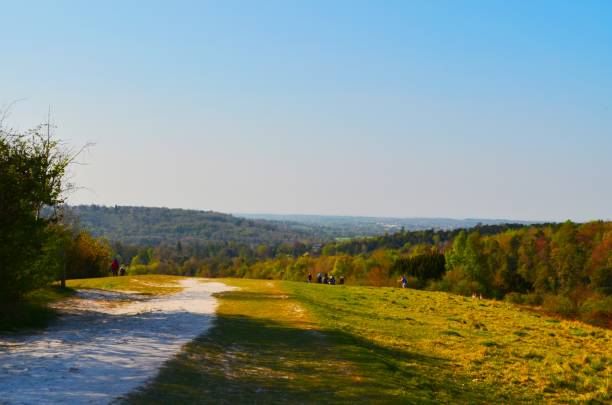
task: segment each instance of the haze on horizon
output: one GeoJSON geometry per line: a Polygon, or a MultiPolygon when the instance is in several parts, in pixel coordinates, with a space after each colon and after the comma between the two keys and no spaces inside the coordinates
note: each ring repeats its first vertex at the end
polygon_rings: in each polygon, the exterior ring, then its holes
{"type": "Polygon", "coordinates": [[[604,1],[515,3],[497,1],[445,2],[247,2],[103,2],[57,2],[14,2],[3,5],[0,39],[0,107],[21,99],[12,109],[8,124],[25,129],[45,120],[50,105],[59,136],[75,147],[94,141],[96,145],[80,158],[86,165],[75,167],[73,181],[84,188],[69,197],[72,204],[161,206],[248,213],[353,215],[397,217],[498,218],[527,220],[612,219],[612,3],[604,1]]]}

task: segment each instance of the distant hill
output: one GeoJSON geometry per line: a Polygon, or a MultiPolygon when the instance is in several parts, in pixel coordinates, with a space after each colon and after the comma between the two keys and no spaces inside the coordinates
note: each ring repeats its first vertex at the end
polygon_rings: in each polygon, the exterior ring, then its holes
{"type": "Polygon", "coordinates": [[[302,215],[253,214],[228,214],[210,211],[128,206],[116,206],[81,205],[68,207],[71,215],[78,218],[81,227],[89,231],[96,236],[102,236],[110,240],[139,245],[150,245],[171,244],[181,241],[216,242],[224,241],[250,245],[300,242],[319,242],[337,239],[373,236],[395,233],[403,228],[408,231],[432,229],[451,230],[461,228],[469,228],[479,225],[495,225],[507,223],[529,224],[529,222],[498,219],[401,218],[336,216],[302,215]]]}
{"type": "Polygon", "coordinates": [[[374,236],[397,232],[402,229],[410,231],[431,229],[440,230],[466,229],[481,225],[517,224],[524,225],[534,224],[535,222],[500,219],[483,219],[473,218],[463,219],[441,218],[404,218],[382,217],[338,216],[312,215],[249,214],[234,214],[237,216],[252,219],[282,222],[292,229],[299,229],[316,234],[321,237],[331,237],[335,238],[344,237],[349,238],[365,236],[374,236]]]}
{"type": "Polygon", "coordinates": [[[312,240],[314,235],[306,229],[301,230],[299,225],[294,227],[282,222],[275,222],[259,219],[247,219],[217,212],[177,209],[123,206],[110,207],[94,205],[69,206],[70,215],[77,217],[81,227],[88,230],[95,236],[102,236],[110,240],[139,245],[156,245],[181,241],[217,242],[228,241],[252,245],[312,240]]]}

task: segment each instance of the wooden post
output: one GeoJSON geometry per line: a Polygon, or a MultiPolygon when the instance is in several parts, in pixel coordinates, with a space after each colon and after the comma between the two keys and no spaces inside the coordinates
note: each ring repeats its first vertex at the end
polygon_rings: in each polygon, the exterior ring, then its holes
{"type": "Polygon", "coordinates": [[[63,257],[62,263],[62,272],[60,286],[63,289],[67,288],[66,287],[66,250],[65,245],[62,250],[62,259],[63,257]]]}

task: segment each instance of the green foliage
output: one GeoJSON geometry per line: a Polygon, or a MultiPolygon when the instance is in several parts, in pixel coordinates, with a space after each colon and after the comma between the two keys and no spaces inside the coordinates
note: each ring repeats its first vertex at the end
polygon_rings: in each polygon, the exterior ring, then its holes
{"type": "Polygon", "coordinates": [[[408,257],[400,257],[396,259],[391,269],[391,273],[397,275],[409,275],[423,282],[426,282],[433,279],[436,280],[441,278],[445,271],[445,255],[438,252],[432,252],[408,257]]]}
{"type": "Polygon", "coordinates": [[[576,314],[577,309],[575,304],[568,298],[564,296],[556,295],[548,295],[544,297],[542,308],[546,311],[554,313],[558,313],[565,316],[572,316],[576,314]]]}
{"type": "Polygon", "coordinates": [[[535,305],[542,304],[545,310],[598,323],[606,323],[612,314],[612,307],[600,295],[609,295],[612,276],[607,266],[612,256],[612,222],[597,221],[584,224],[575,224],[569,221],[562,224],[526,227],[483,237],[476,232],[458,235],[453,242],[452,248],[446,252],[448,270],[442,281],[431,287],[467,295],[474,292],[501,299],[504,295],[513,302],[535,305]],[[579,310],[585,302],[590,302],[584,310],[579,310]]]}
{"type": "Polygon", "coordinates": [[[80,231],[74,237],[67,240],[65,244],[66,276],[70,279],[98,277],[102,277],[107,275],[109,271],[111,259],[111,248],[107,241],[101,238],[95,238],[85,231],[80,231]]]}
{"type": "Polygon", "coordinates": [[[612,267],[607,267],[605,268],[601,268],[594,271],[591,280],[594,289],[598,292],[605,295],[612,295],[612,267]]]}
{"type": "Polygon", "coordinates": [[[45,285],[56,277],[59,271],[61,243],[57,228],[53,228],[54,216],[43,218],[40,213],[44,206],[55,207],[62,202],[63,180],[65,172],[72,158],[62,147],[61,142],[50,135],[49,128],[45,131],[42,125],[26,133],[17,133],[0,127],[0,280],[0,302],[15,301],[31,290],[45,285]]]}
{"type": "Polygon", "coordinates": [[[107,239],[133,245],[150,246],[168,245],[177,250],[180,245],[182,250],[188,244],[195,242],[201,245],[209,242],[215,244],[226,242],[249,245],[264,244],[272,245],[313,239],[313,235],[309,232],[294,229],[287,224],[258,220],[250,220],[212,211],[201,211],[163,208],[131,207],[118,206],[110,207],[91,205],[71,206],[71,211],[79,217],[81,225],[95,236],[101,236],[107,239]]]}

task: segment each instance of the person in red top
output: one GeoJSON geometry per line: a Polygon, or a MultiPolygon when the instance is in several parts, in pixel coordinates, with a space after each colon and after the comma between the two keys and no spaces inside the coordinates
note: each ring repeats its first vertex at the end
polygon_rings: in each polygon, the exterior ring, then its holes
{"type": "Polygon", "coordinates": [[[111,271],[113,276],[117,276],[118,274],[119,267],[119,263],[116,257],[112,262],[111,267],[111,271]]]}

